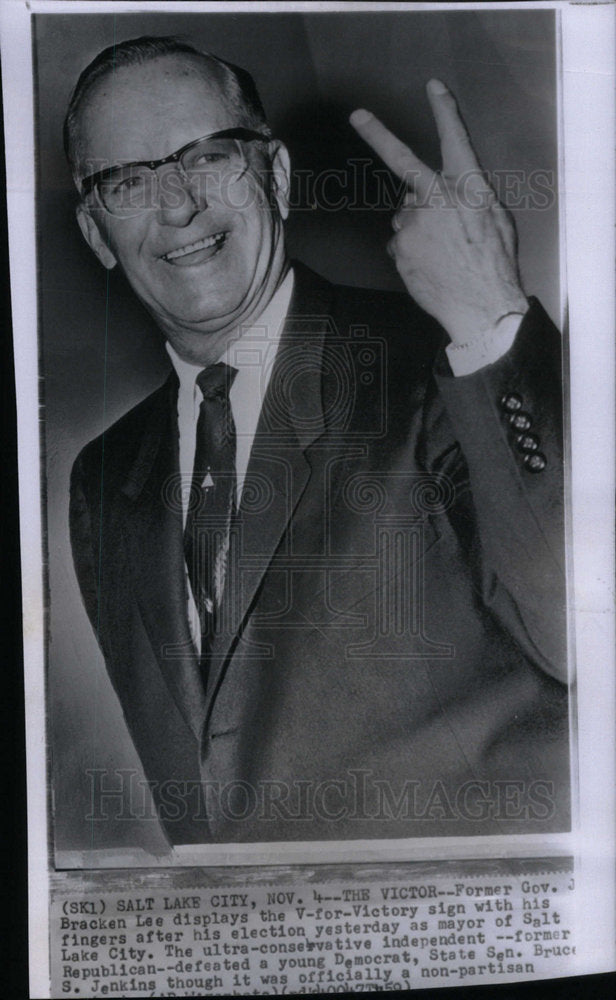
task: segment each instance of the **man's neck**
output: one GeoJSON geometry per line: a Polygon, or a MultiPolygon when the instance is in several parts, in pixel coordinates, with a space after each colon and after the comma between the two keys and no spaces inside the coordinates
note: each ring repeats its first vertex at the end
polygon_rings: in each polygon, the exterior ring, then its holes
{"type": "Polygon", "coordinates": [[[252,347],[258,342],[260,351],[266,344],[268,355],[271,361],[271,351],[276,349],[282,330],[292,295],[293,287],[293,270],[289,267],[269,302],[254,321],[236,327],[231,336],[224,341],[220,350],[211,352],[211,361],[193,360],[180,353],[171,339],[167,340],[167,350],[181,382],[187,379],[192,382],[195,376],[191,373],[223,360],[227,363],[236,366],[243,355],[240,341],[248,336],[252,347]]]}
{"type": "Polygon", "coordinates": [[[203,368],[216,362],[245,331],[260,323],[263,317],[278,294],[290,270],[289,260],[285,258],[278,272],[277,279],[269,282],[258,302],[253,308],[217,329],[203,330],[185,328],[169,324],[162,325],[165,337],[176,353],[186,363],[203,368]]]}

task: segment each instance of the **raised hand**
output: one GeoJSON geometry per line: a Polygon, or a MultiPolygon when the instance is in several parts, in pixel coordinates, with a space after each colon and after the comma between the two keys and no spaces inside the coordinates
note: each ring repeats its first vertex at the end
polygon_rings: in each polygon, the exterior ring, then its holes
{"type": "Polygon", "coordinates": [[[408,187],[404,202],[391,221],[395,232],[387,247],[409,292],[421,306],[441,323],[455,344],[467,343],[493,330],[505,315],[526,312],[528,304],[520,284],[517,262],[515,229],[511,219],[485,178],[457,109],[455,98],[439,80],[431,80],[426,87],[440,138],[443,171],[435,173],[368,111],[358,109],[350,117],[351,124],[386,164],[408,187]]]}

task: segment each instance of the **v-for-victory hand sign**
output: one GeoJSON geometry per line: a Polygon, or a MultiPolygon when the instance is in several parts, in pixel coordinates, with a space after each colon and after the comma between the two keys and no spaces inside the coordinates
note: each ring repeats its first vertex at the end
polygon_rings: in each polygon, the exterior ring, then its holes
{"type": "Polygon", "coordinates": [[[512,313],[525,313],[528,304],[519,281],[516,251],[516,236],[513,222],[486,181],[457,108],[455,98],[439,80],[431,80],[426,87],[439,134],[442,154],[442,173],[435,173],[368,111],[358,110],[351,115],[351,124],[394,173],[408,185],[403,205],[391,220],[395,233],[387,248],[408,290],[418,303],[441,323],[455,344],[465,343],[495,329],[500,319],[512,313]]]}

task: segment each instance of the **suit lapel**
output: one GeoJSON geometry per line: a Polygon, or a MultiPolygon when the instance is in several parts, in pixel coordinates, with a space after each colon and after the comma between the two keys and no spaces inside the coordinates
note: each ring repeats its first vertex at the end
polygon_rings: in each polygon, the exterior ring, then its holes
{"type": "Polygon", "coordinates": [[[323,343],[331,314],[331,286],[301,265],[295,265],[295,287],[259,421],[251,453],[239,511],[232,535],[223,603],[222,625],[213,644],[207,691],[208,710],[216,693],[226,665],[270,563],[281,543],[292,546],[291,527],[293,514],[310,479],[311,468],[307,450],[325,431],[321,387],[323,343]]]}
{"type": "Polygon", "coordinates": [[[174,373],[159,391],[144,416],[144,433],[139,451],[122,489],[128,500],[125,527],[125,538],[139,607],[163,676],[183,716],[197,738],[201,737],[205,716],[224,673],[226,665],[267,570],[291,522],[292,516],[310,479],[310,463],[306,451],[325,431],[321,393],[321,365],[324,336],[331,322],[331,285],[301,265],[295,265],[295,287],[255,436],[237,519],[232,532],[220,628],[212,646],[206,696],[188,623],[181,504],[179,488],[178,438],[176,414],[177,380],[174,373]]]}
{"type": "Polygon", "coordinates": [[[181,499],[177,455],[177,424],[174,411],[177,395],[177,381],[173,374],[154,399],[151,411],[145,414],[143,439],[136,459],[122,489],[128,500],[125,524],[125,537],[137,600],[149,638],[166,682],[185,720],[198,739],[202,729],[205,705],[204,691],[187,617],[187,595],[184,562],[181,499]]]}

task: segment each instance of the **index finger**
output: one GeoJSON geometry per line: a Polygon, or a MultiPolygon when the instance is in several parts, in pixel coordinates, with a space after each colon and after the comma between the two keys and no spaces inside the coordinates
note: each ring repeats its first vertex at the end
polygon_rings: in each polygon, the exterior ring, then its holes
{"type": "Polygon", "coordinates": [[[481,167],[474,151],[468,131],[459,113],[455,97],[440,80],[430,79],[426,88],[434,116],[440,140],[443,172],[446,177],[458,177],[467,172],[481,172],[481,167]]]}
{"type": "Polygon", "coordinates": [[[391,170],[410,187],[420,194],[427,189],[434,174],[413,152],[392,133],[370,112],[364,109],[358,109],[351,114],[349,121],[359,134],[371,147],[391,170]]]}

